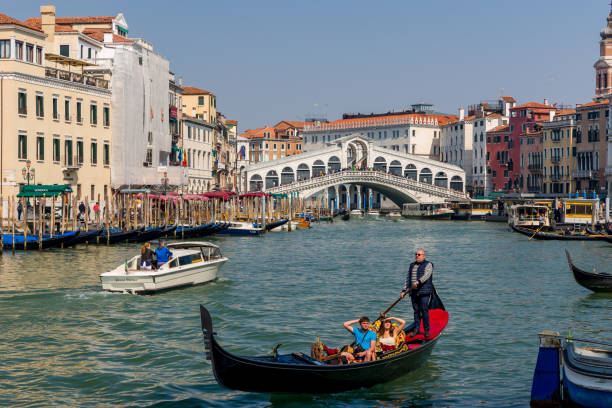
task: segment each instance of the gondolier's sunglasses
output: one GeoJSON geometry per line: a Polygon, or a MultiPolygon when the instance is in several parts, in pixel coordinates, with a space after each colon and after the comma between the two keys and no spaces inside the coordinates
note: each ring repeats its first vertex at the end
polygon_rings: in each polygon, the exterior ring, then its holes
{"type": "Polygon", "coordinates": [[[423,256],[426,254],[420,253],[415,253],[415,256],[423,256]]]}

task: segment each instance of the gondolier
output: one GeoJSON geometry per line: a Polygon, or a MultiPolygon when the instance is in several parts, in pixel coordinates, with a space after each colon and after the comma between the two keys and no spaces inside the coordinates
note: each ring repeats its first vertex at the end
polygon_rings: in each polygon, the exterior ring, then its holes
{"type": "Polygon", "coordinates": [[[415,332],[420,332],[420,322],[423,321],[424,336],[429,338],[430,330],[429,309],[428,305],[430,296],[433,290],[433,285],[432,281],[434,264],[426,260],[426,255],[424,249],[418,249],[415,254],[415,262],[410,264],[405,284],[400,296],[403,298],[408,291],[411,299],[414,312],[415,328],[415,332]]]}

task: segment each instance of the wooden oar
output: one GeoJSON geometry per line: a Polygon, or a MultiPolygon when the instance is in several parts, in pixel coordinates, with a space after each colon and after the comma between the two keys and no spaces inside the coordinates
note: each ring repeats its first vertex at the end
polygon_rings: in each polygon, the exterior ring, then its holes
{"type": "Polygon", "coordinates": [[[540,226],[528,240],[531,240],[544,226],[544,224],[541,225],[543,226],[540,226]]]}
{"type": "Polygon", "coordinates": [[[382,318],[384,318],[389,311],[398,303],[403,299],[401,296],[391,304],[384,312],[380,313],[379,317],[372,323],[372,325],[382,318]]]}

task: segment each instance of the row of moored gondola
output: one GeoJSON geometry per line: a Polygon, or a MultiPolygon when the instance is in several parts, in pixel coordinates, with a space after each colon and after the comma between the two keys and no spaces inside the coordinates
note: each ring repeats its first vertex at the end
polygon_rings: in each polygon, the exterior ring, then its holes
{"type": "Polygon", "coordinates": [[[146,242],[161,238],[174,238],[178,239],[203,237],[214,234],[229,227],[230,222],[215,222],[209,224],[193,226],[170,226],[154,227],[125,230],[113,228],[109,231],[102,229],[83,231],[73,231],[51,236],[47,234],[40,235],[2,234],[2,247],[7,250],[41,249],[73,246],[84,243],[105,245],[126,242],[146,242]]]}

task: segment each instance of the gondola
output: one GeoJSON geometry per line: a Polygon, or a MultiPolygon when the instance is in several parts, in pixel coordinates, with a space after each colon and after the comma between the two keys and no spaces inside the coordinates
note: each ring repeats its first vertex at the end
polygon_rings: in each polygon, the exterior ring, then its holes
{"type": "MultiPolygon", "coordinates": [[[[266,223],[265,226],[265,230],[268,231],[281,226],[288,223],[289,219],[282,219],[280,220],[266,223]]],[[[261,228],[261,223],[253,223],[253,227],[257,228],[261,228]]]]}
{"type": "Polygon", "coordinates": [[[87,242],[89,239],[97,237],[102,231],[102,229],[96,229],[98,230],[81,231],[78,235],[67,241],[63,243],[64,247],[73,246],[87,242]]]}
{"type": "Polygon", "coordinates": [[[186,238],[190,238],[202,236],[206,235],[206,231],[213,227],[213,224],[204,224],[206,225],[188,226],[180,226],[176,228],[175,232],[174,237],[179,239],[186,238]]]}
{"type": "Polygon", "coordinates": [[[605,224],[604,226],[607,233],[607,234],[612,235],[612,224],[605,224]]]}
{"type": "Polygon", "coordinates": [[[582,286],[590,290],[597,292],[612,292],[612,274],[604,273],[588,272],[580,269],[574,265],[567,250],[565,252],[570,269],[577,283],[582,286]]]}
{"type": "Polygon", "coordinates": [[[130,241],[137,242],[145,242],[154,240],[163,236],[167,235],[165,225],[160,227],[150,227],[141,231],[134,237],[130,239],[130,241]]]}
{"type": "Polygon", "coordinates": [[[582,235],[567,235],[554,233],[550,233],[529,229],[518,227],[512,224],[509,224],[514,231],[539,240],[555,240],[590,241],[594,241],[607,240],[606,238],[601,236],[582,235]]]}
{"type": "Polygon", "coordinates": [[[602,240],[612,243],[612,234],[609,234],[599,233],[596,231],[591,230],[589,227],[586,227],[586,232],[591,236],[597,237],[602,240]]]}
{"type": "MultiPolygon", "coordinates": [[[[41,237],[42,239],[35,235],[28,235],[25,240],[23,235],[14,235],[15,249],[22,250],[26,249],[27,250],[44,249],[58,247],[70,240],[78,236],[80,232],[78,231],[74,231],[47,238],[41,237]]],[[[13,234],[2,234],[2,244],[4,249],[13,249],[13,234]]]]}
{"type": "MultiPolygon", "coordinates": [[[[430,336],[426,339],[421,335],[409,337],[394,350],[386,352],[373,361],[349,364],[331,364],[301,353],[281,354],[277,353],[278,346],[274,348],[273,355],[256,357],[238,356],[226,351],[217,341],[213,332],[212,319],[207,309],[200,305],[201,322],[207,359],[210,360],[215,378],[220,385],[232,389],[255,392],[310,393],[332,393],[367,387],[395,379],[415,370],[424,364],[441,335],[448,321],[448,314],[435,290],[430,300],[430,336]]],[[[403,331],[408,335],[414,328],[414,323],[403,331]]]]}
{"type": "Polygon", "coordinates": [[[345,212],[342,216],[341,219],[345,221],[346,221],[350,220],[350,214],[349,212],[345,212]]]}
{"type": "Polygon", "coordinates": [[[109,235],[107,230],[102,230],[102,232],[96,237],[89,239],[88,243],[111,244],[119,243],[130,239],[138,235],[140,229],[124,231],[116,229],[111,229],[109,235]]]}

